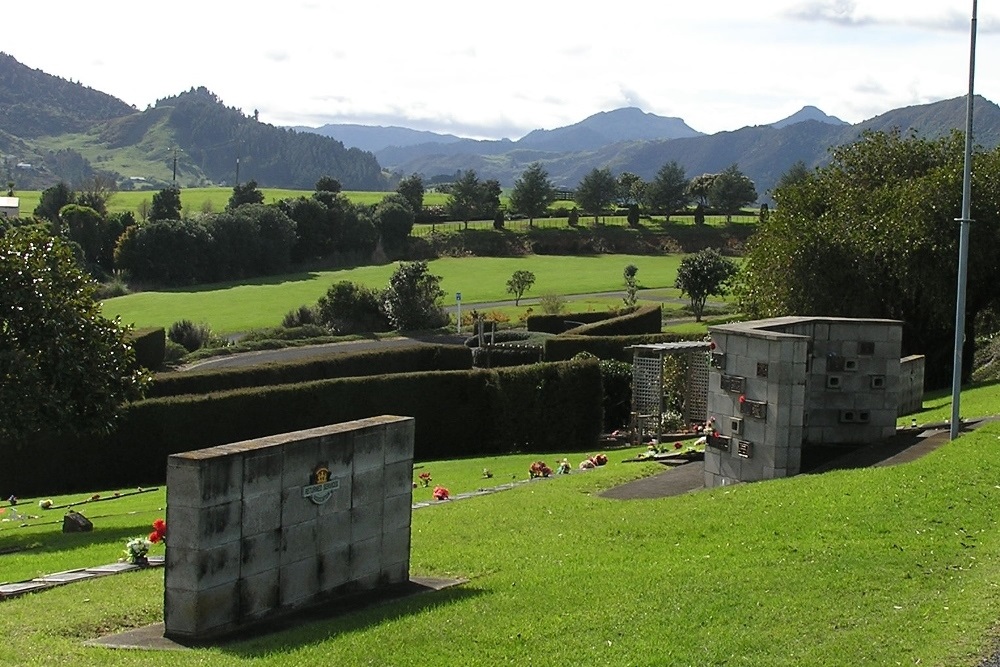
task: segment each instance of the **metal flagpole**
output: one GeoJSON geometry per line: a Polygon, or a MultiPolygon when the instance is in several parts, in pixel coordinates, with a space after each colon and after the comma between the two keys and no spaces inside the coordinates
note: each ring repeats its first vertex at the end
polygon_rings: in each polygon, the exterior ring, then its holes
{"type": "Polygon", "coordinates": [[[973,125],[974,82],[977,11],[977,1],[973,0],[972,7],[969,77],[965,142],[962,213],[959,219],[960,229],[955,329],[952,388],[952,407],[950,425],[950,439],[957,439],[960,429],[960,398],[962,374],[966,300],[966,289],[968,266],[968,254],[971,206],[972,129],[973,125]]]}

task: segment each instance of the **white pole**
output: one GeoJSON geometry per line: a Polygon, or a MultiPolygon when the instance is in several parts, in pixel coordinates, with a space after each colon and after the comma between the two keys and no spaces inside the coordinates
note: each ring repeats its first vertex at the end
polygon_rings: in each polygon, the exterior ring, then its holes
{"type": "Polygon", "coordinates": [[[969,69],[969,89],[967,102],[962,211],[960,221],[960,232],[955,325],[952,389],[952,405],[950,427],[950,439],[958,438],[960,427],[960,401],[965,320],[969,236],[971,219],[971,175],[975,56],[977,13],[977,1],[973,0],[972,9],[969,69]]]}

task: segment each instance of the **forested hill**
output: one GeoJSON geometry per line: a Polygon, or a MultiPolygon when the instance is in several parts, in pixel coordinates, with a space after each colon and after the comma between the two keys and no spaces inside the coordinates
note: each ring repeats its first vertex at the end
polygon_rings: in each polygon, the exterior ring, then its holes
{"type": "Polygon", "coordinates": [[[228,107],[207,89],[199,88],[162,100],[141,112],[115,97],[25,66],[9,55],[0,53],[0,145],[7,178],[15,182],[15,189],[42,189],[61,181],[77,187],[99,171],[115,178],[121,187],[166,187],[173,178],[173,160],[177,156],[178,182],[182,187],[235,183],[238,158],[240,181],[256,180],[261,187],[312,189],[318,179],[326,175],[337,179],[345,189],[378,190],[386,188],[381,168],[373,154],[356,148],[347,149],[337,140],[309,133],[301,133],[260,122],[235,108],[228,107]]]}
{"type": "Polygon", "coordinates": [[[83,131],[96,122],[137,113],[134,108],[115,97],[23,65],[8,54],[0,52],[0,129],[11,135],[24,138],[83,131]]]}
{"type": "Polygon", "coordinates": [[[261,186],[312,189],[320,176],[329,175],[339,180],[346,189],[363,190],[379,190],[385,187],[380,166],[372,154],[356,148],[347,149],[341,142],[333,139],[258,122],[235,108],[227,107],[213,94],[204,88],[196,88],[177,96],[157,101],[152,116],[169,108],[167,123],[179,149],[183,151],[190,162],[214,182],[235,180],[235,165],[238,157],[241,180],[255,179],[261,186]]]}

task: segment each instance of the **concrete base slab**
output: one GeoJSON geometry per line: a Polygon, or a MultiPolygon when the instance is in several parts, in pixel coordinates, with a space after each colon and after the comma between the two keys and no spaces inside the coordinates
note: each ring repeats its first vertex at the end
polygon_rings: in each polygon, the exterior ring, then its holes
{"type": "Polygon", "coordinates": [[[150,650],[166,651],[175,650],[186,650],[196,647],[229,643],[246,637],[286,630],[304,622],[333,618],[372,607],[389,601],[423,593],[438,591],[465,583],[465,579],[445,579],[421,577],[411,577],[408,582],[376,591],[367,591],[363,594],[304,609],[292,615],[278,619],[212,643],[183,643],[163,636],[165,628],[163,622],[87,641],[85,645],[119,649],[150,650]]]}

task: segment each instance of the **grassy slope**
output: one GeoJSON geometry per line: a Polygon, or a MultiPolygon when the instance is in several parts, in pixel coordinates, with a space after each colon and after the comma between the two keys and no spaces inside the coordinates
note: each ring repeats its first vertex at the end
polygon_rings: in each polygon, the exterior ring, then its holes
{"type": "MultiPolygon", "coordinates": [[[[107,300],[102,308],[106,316],[120,315],[124,322],[140,326],[165,326],[182,319],[208,323],[220,334],[278,325],[285,313],[303,304],[314,304],[335,281],[349,280],[380,288],[386,285],[395,265],[383,265],[333,271],[314,272],[258,279],[242,283],[202,286],[188,290],[139,293],[107,300]]],[[[539,296],[547,294],[574,294],[623,289],[622,270],[631,262],[640,268],[639,276],[641,285],[651,288],[672,286],[681,256],[662,256],[601,255],[592,257],[536,256],[513,258],[442,258],[429,262],[431,273],[441,276],[447,305],[454,303],[455,292],[462,292],[463,305],[510,299],[506,291],[506,281],[515,270],[523,269],[535,272],[536,282],[526,296],[539,296]]]]}
{"type": "MultiPolygon", "coordinates": [[[[338,619],[301,625],[294,630],[219,647],[168,654],[83,648],[81,641],[110,630],[159,620],[163,571],[149,571],[70,586],[2,603],[0,664],[161,665],[311,664],[446,665],[825,665],[875,664],[974,665],[985,651],[1000,610],[995,581],[1000,577],[1000,534],[997,530],[1000,425],[990,425],[906,466],[829,473],[706,491],[673,498],[622,502],[600,498],[595,491],[657,470],[654,464],[612,464],[597,471],[528,484],[503,493],[414,511],[411,571],[424,575],[469,577],[470,583],[443,593],[407,599],[338,619]]],[[[113,560],[129,530],[108,530],[113,538],[96,560],[113,560]]],[[[152,512],[133,518],[135,532],[146,531],[152,512]]],[[[100,521],[95,537],[107,530],[100,521]]]]}

